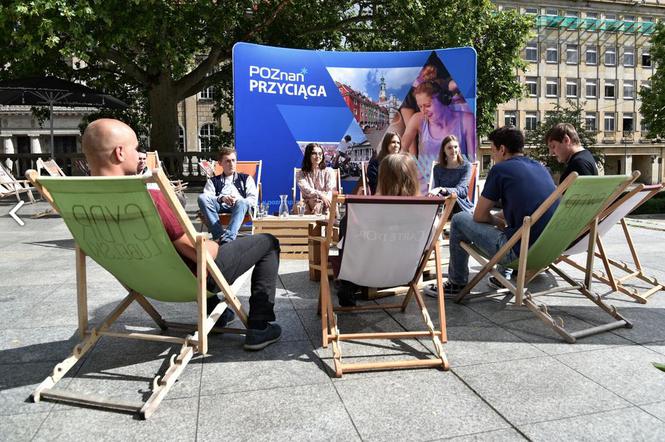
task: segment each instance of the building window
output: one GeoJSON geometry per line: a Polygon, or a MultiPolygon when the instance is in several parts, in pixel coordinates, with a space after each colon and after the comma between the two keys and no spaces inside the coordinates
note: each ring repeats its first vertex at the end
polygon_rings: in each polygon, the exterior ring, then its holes
{"type": "Polygon", "coordinates": [[[592,131],[597,131],[597,116],[595,112],[587,112],[585,116],[585,125],[587,130],[592,131]]]}
{"type": "Polygon", "coordinates": [[[525,14],[532,15],[538,15],[539,11],[539,8],[531,7],[526,7],[525,10],[525,14]]]}
{"type": "Polygon", "coordinates": [[[632,47],[624,47],[623,61],[623,65],[626,67],[633,67],[635,64],[635,55],[634,48],[632,47]]]}
{"type": "Polygon", "coordinates": [[[587,12],[586,15],[587,18],[596,19],[600,18],[599,17],[598,13],[592,12],[587,12]]]}
{"type": "Polygon", "coordinates": [[[616,47],[614,46],[610,46],[606,48],[604,59],[604,64],[607,66],[612,66],[616,65],[616,47]]]}
{"type": "Polygon", "coordinates": [[[517,124],[516,111],[505,111],[504,114],[504,125],[517,127],[517,124]]]}
{"type": "Polygon", "coordinates": [[[622,127],[623,132],[633,132],[634,130],[634,118],[633,113],[624,113],[623,116],[622,122],[623,126],[622,127]]]}
{"type": "Polygon", "coordinates": [[[558,80],[556,79],[548,78],[546,81],[546,97],[557,97],[558,95],[558,80]]]}
{"type": "Polygon", "coordinates": [[[649,129],[649,125],[643,117],[641,117],[640,124],[640,131],[641,131],[643,136],[646,136],[648,133],[649,129]]]}
{"type": "Polygon", "coordinates": [[[579,17],[579,13],[576,11],[572,11],[568,10],[566,11],[565,12],[565,17],[575,17],[575,18],[579,17]]]}
{"type": "Polygon", "coordinates": [[[595,79],[588,79],[586,80],[585,89],[585,94],[586,98],[596,98],[597,96],[597,80],[595,79]]]}
{"type": "Polygon", "coordinates": [[[558,10],[555,8],[546,8],[545,13],[546,16],[557,16],[558,14],[558,10]]]}
{"type": "Polygon", "coordinates": [[[178,125],[179,134],[178,135],[178,148],[180,152],[184,152],[185,150],[186,145],[185,136],[185,132],[182,126],[178,125]]]}
{"type": "Polygon", "coordinates": [[[578,84],[577,80],[567,80],[566,83],[566,97],[573,98],[577,98],[578,96],[578,84]]]}
{"type": "Polygon", "coordinates": [[[217,132],[216,126],[213,124],[204,124],[201,128],[199,133],[200,147],[201,152],[208,152],[211,150],[212,142],[213,138],[216,136],[217,132]]]}
{"type": "Polygon", "coordinates": [[[653,17],[648,16],[644,16],[643,18],[642,16],[642,21],[645,22],[652,23],[653,21],[653,17]]]}
{"type": "Polygon", "coordinates": [[[538,49],[537,42],[535,41],[531,41],[529,42],[528,42],[526,47],[525,56],[526,60],[532,62],[537,62],[538,60],[538,49]]]}
{"type": "Polygon", "coordinates": [[[536,77],[526,77],[526,83],[527,95],[530,97],[537,97],[538,95],[538,78],[536,77]]]}
{"type": "Polygon", "coordinates": [[[613,80],[605,80],[604,95],[605,99],[614,99],[615,97],[615,81],[613,80]]]}
{"type": "Polygon", "coordinates": [[[633,100],[635,97],[635,81],[631,80],[624,80],[623,89],[623,96],[625,100],[633,100]]]}
{"type": "Polygon", "coordinates": [[[608,20],[616,20],[617,17],[616,14],[605,14],[605,19],[608,20]]]}
{"type": "Polygon", "coordinates": [[[556,46],[548,46],[546,50],[546,62],[549,63],[558,63],[558,51],[556,46]]]}
{"type": "Polygon", "coordinates": [[[566,63],[569,64],[576,64],[579,62],[578,51],[578,45],[574,44],[567,44],[566,47],[566,63]]]}
{"type": "Polygon", "coordinates": [[[585,60],[587,65],[596,65],[598,60],[597,55],[597,46],[595,45],[587,45],[586,48],[585,56],[585,60]]]}
{"type": "Polygon", "coordinates": [[[634,22],[635,20],[635,16],[627,15],[626,14],[623,18],[624,21],[630,22],[634,22]]]}
{"type": "Polygon", "coordinates": [[[530,130],[534,130],[537,128],[537,124],[538,120],[536,112],[526,112],[525,123],[525,130],[530,131],[530,130]]]}
{"type": "Polygon", "coordinates": [[[604,131],[607,132],[614,132],[615,130],[615,118],[614,113],[606,113],[604,117],[604,131]]]}
{"type": "Polygon", "coordinates": [[[642,66],[647,67],[651,67],[651,63],[650,50],[648,49],[644,49],[643,48],[641,62],[642,60],[642,66]]]}
{"type": "Polygon", "coordinates": [[[210,100],[214,99],[213,87],[209,87],[202,90],[201,89],[200,95],[200,99],[205,100],[210,100]]]}

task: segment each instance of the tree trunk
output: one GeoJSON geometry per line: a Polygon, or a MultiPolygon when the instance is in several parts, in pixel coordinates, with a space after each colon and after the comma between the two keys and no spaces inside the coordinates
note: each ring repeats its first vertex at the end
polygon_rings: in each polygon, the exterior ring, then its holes
{"type": "Polygon", "coordinates": [[[153,84],[148,93],[151,126],[150,133],[150,149],[167,152],[177,151],[178,133],[177,104],[177,96],[173,81],[168,74],[161,74],[157,83],[153,84]]]}

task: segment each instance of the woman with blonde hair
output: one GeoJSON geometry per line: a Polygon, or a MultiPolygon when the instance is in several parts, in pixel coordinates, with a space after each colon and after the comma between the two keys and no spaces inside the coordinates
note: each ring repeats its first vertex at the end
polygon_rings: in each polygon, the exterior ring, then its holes
{"type": "MultiPolygon", "coordinates": [[[[415,160],[409,154],[392,153],[384,157],[379,166],[377,195],[388,196],[419,196],[419,177],[415,160]]],[[[355,294],[361,287],[349,281],[343,280],[337,280],[337,294],[340,306],[345,307],[356,306],[355,294]]],[[[346,231],[346,215],[340,222],[340,240],[338,244],[341,255],[343,252],[343,242],[346,231]]]]}
{"type": "Polygon", "coordinates": [[[471,164],[465,160],[460,151],[458,138],[454,135],[449,135],[442,140],[438,160],[438,164],[434,166],[432,183],[433,187],[428,193],[429,196],[447,196],[453,193],[457,194],[457,204],[455,208],[455,212],[461,211],[472,213],[474,209],[474,204],[469,200],[468,189],[472,171],[471,164]]]}

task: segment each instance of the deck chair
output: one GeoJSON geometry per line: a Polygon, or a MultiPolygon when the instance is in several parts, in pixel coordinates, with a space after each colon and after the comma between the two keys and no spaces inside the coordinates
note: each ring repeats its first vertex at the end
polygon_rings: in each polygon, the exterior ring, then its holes
{"type": "MultiPolygon", "coordinates": [[[[293,172],[292,198],[293,204],[292,212],[295,212],[296,204],[297,201],[302,200],[302,195],[300,191],[299,187],[297,183],[297,176],[301,169],[296,167],[293,172]],[[299,199],[295,199],[299,196],[299,199]]],[[[343,189],[341,183],[341,173],[340,169],[333,169],[336,175],[336,187],[335,191],[342,195],[343,189]]]]}
{"type": "Polygon", "coordinates": [[[89,166],[86,160],[84,159],[75,159],[73,163],[79,170],[83,176],[89,176],[91,175],[89,166]]]}
{"type": "MultiPolygon", "coordinates": [[[[362,286],[381,287],[408,286],[409,289],[402,303],[365,305],[354,307],[334,307],[328,277],[320,277],[320,302],[323,348],[331,342],[336,377],[340,377],[347,372],[424,367],[441,367],[446,371],[449,366],[442,344],[447,342],[445,311],[442,283],[439,240],[443,227],[453,208],[455,197],[444,198],[368,196],[343,196],[334,193],[327,225],[333,225],[338,203],[346,204],[347,227],[343,253],[338,265],[332,265],[333,269],[338,268],[338,277],[362,286]],[[341,341],[363,339],[401,339],[427,337],[433,341],[435,352],[434,358],[370,363],[346,363],[342,361],[341,341]],[[401,331],[377,333],[358,333],[346,334],[339,331],[335,311],[363,311],[375,309],[400,309],[403,313],[413,297],[416,301],[426,328],[422,331],[401,331]],[[437,262],[437,283],[439,291],[438,303],[440,327],[435,329],[418,287],[418,282],[432,252],[437,262]]],[[[333,242],[333,229],[327,229],[320,251],[321,269],[328,269],[330,247],[333,242]]]]}
{"type": "Polygon", "coordinates": [[[214,162],[212,162],[208,160],[202,160],[198,163],[200,168],[203,173],[207,178],[211,178],[215,175],[214,162]]]}
{"type": "Polygon", "coordinates": [[[597,249],[595,256],[600,259],[604,267],[605,273],[595,271],[591,268],[586,268],[569,257],[586,252],[588,248],[589,235],[587,234],[580,240],[563,253],[557,262],[564,262],[585,273],[590,272],[595,279],[611,287],[613,291],[618,291],[627,295],[641,303],[646,303],[649,296],[665,288],[656,278],[646,275],[642,267],[634,244],[626,223],[625,217],[654,196],[663,188],[663,184],[651,185],[640,184],[632,190],[617,200],[601,214],[598,226],[598,235],[596,245],[597,249]],[[617,222],[621,224],[626,242],[633,261],[632,265],[609,258],[606,253],[602,238],[617,222]],[[637,289],[627,287],[623,283],[635,278],[650,285],[650,288],[641,293],[637,289]],[[616,277],[612,269],[613,267],[625,273],[623,277],[616,277]]]}
{"type": "Polygon", "coordinates": [[[161,169],[155,169],[155,174],[121,177],[39,177],[35,171],[29,171],[30,180],[36,187],[47,190],[54,200],[76,243],[77,296],[79,333],[82,340],[67,359],[55,366],[53,373],[36,388],[32,396],[35,402],[45,399],[139,413],[141,418],[148,418],[157,408],[195,353],[206,354],[208,347],[208,336],[215,322],[229,305],[246,326],[247,315],[206,248],[204,235],[197,235],[161,169]],[[58,382],[96,343],[102,336],[144,340],[182,345],[179,354],[173,355],[163,376],[156,377],[152,384],[152,392],[146,403],[128,403],[55,388],[58,382]],[[197,302],[197,324],[191,328],[196,333],[182,337],[134,332],[127,333],[108,330],[132,302],[137,302],[162,330],[183,326],[164,320],[147,298],[168,302],[197,302]],[[89,328],[87,307],[86,256],[91,258],[116,278],[130,292],[97,328],[89,328]],[[189,238],[196,247],[198,265],[196,276],[185,264],[169,239],[147,188],[149,182],[156,183],[176,215],[189,238]],[[222,302],[207,316],[207,297],[214,295],[207,290],[207,275],[212,277],[225,296],[226,302],[222,302]]]}
{"type": "Polygon", "coordinates": [[[53,176],[55,177],[59,176],[63,177],[66,176],[64,172],[56,162],[56,161],[52,159],[44,161],[39,157],[36,162],[37,171],[40,175],[42,170],[46,172],[49,176],[53,176]]]}
{"type": "Polygon", "coordinates": [[[5,164],[0,163],[0,199],[6,197],[14,195],[18,201],[21,201],[21,194],[27,194],[30,203],[34,203],[35,199],[32,191],[37,189],[29,185],[28,181],[24,180],[17,180],[4,165],[5,164]]]}
{"type": "MultiPolygon", "coordinates": [[[[468,198],[470,202],[475,204],[476,196],[479,192],[479,163],[474,161],[471,165],[471,177],[469,181],[468,190],[468,198]]],[[[432,161],[429,178],[428,187],[429,192],[433,187],[433,178],[434,168],[438,163],[438,161],[432,161]]]]}
{"type": "MultiPolygon", "coordinates": [[[[483,251],[473,245],[462,242],[461,246],[475,259],[484,266],[472,279],[458,295],[456,301],[460,303],[488,272],[493,274],[515,297],[515,305],[528,307],[544,322],[551,327],[569,343],[574,343],[576,339],[621,327],[632,327],[631,323],[617,312],[615,308],[605,303],[600,296],[591,292],[591,278],[589,272],[583,283],[577,282],[556,266],[555,261],[579,236],[589,230],[590,238],[596,238],[598,219],[601,213],[639,176],[639,172],[634,172],[632,176],[578,176],[574,171],[536,210],[532,215],[524,218],[523,224],[500,250],[492,257],[486,256],[483,251]],[[615,319],[615,321],[595,327],[573,332],[566,331],[562,320],[556,321],[551,317],[545,304],[538,304],[533,298],[546,294],[567,291],[574,289],[578,291],[615,319]],[[558,287],[538,293],[530,293],[525,285],[548,267],[565,280],[570,286],[558,287]],[[519,258],[506,266],[517,271],[517,285],[515,286],[493,267],[519,241],[521,242],[519,258]],[[530,228],[557,200],[559,203],[554,213],[537,240],[529,247],[530,228]]],[[[587,251],[589,257],[585,268],[591,268],[594,255],[595,240],[590,242],[587,251]]]]}
{"type": "MultiPolygon", "coordinates": [[[[150,151],[146,153],[146,168],[150,170],[157,168],[161,168],[166,174],[166,170],[164,169],[162,161],[159,159],[159,155],[157,151],[150,151]]],[[[169,182],[175,191],[182,200],[184,200],[184,193],[187,188],[188,183],[182,180],[171,180],[169,177],[169,182]]]]}
{"type": "Polygon", "coordinates": [[[368,181],[367,174],[368,161],[362,161],[360,170],[361,172],[361,176],[360,178],[361,182],[362,194],[365,195],[371,195],[371,190],[370,190],[368,181]]]}

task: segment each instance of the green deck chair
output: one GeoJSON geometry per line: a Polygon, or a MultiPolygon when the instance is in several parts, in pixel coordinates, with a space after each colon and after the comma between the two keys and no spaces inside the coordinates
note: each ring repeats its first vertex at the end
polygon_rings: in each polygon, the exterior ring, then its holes
{"type": "Polygon", "coordinates": [[[41,177],[34,171],[27,171],[28,179],[43,193],[49,194],[76,242],[77,295],[79,332],[82,339],[69,357],[55,367],[52,375],[42,382],[33,393],[34,402],[46,399],[140,413],[140,417],[147,418],[155,411],[195,352],[207,354],[208,335],[228,304],[246,326],[247,316],[233,292],[205,247],[205,236],[196,233],[162,170],[154,169],[150,175],[125,177],[41,177]],[[154,379],[151,397],[144,403],[128,403],[56,389],[55,385],[95,344],[101,336],[141,339],[183,345],[178,355],[173,355],[164,374],[154,379]],[[169,328],[188,328],[182,324],[166,322],[145,297],[165,302],[198,302],[198,323],[188,329],[197,331],[192,335],[178,337],[136,332],[124,333],[108,330],[133,301],[137,302],[156,323],[161,330],[169,328]],[[88,328],[86,277],[86,256],[90,257],[114,276],[130,292],[97,328],[88,328]],[[146,187],[146,182],[156,182],[197,250],[197,275],[192,273],[175,249],[162,224],[157,210],[146,187]],[[210,315],[206,315],[206,298],[213,295],[205,289],[208,273],[212,276],[227,301],[219,304],[210,315]]]}
{"type": "MultiPolygon", "coordinates": [[[[621,327],[632,327],[631,323],[618,313],[614,307],[605,303],[600,297],[591,292],[591,271],[583,283],[576,281],[554,265],[559,257],[578,237],[588,232],[592,238],[596,238],[598,218],[603,211],[639,176],[639,172],[633,172],[633,176],[579,176],[574,172],[548,197],[532,215],[524,218],[523,225],[493,257],[488,257],[483,251],[471,244],[464,243],[460,245],[474,258],[484,266],[459,294],[456,301],[461,302],[488,272],[494,275],[515,297],[515,306],[526,306],[569,343],[574,343],[576,339],[621,327]],[[564,291],[576,289],[616,320],[610,323],[573,332],[567,331],[560,317],[557,322],[551,317],[545,304],[536,303],[534,297],[564,291]],[[563,286],[536,293],[530,293],[525,285],[541,272],[549,268],[561,276],[571,286],[563,286]],[[500,260],[520,240],[520,257],[506,266],[517,271],[517,285],[513,284],[494,268],[500,260]],[[537,240],[529,247],[530,228],[557,200],[561,200],[552,217],[537,240]]],[[[587,268],[593,265],[594,248],[596,241],[589,241],[587,268]]]]}

